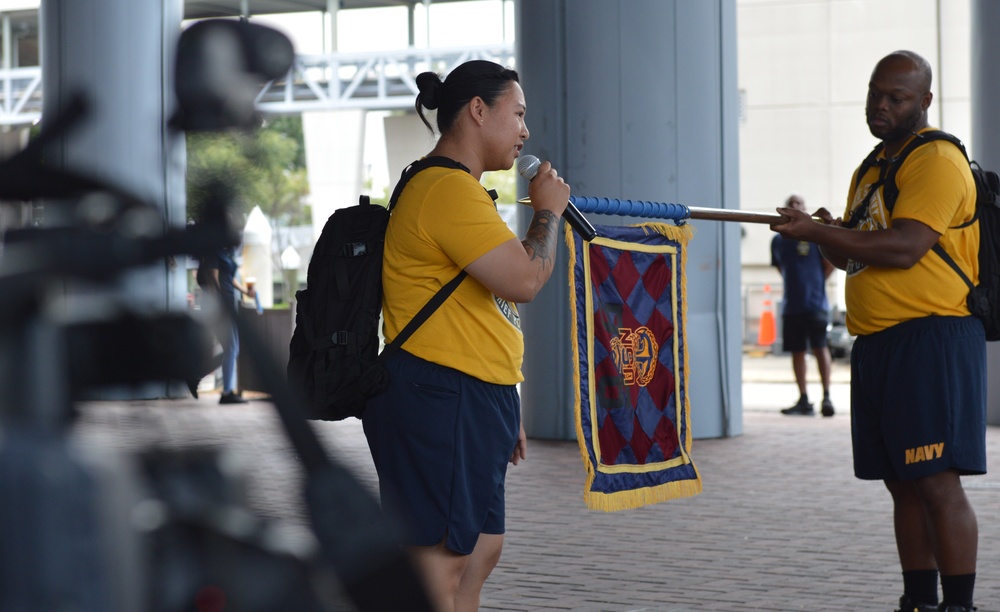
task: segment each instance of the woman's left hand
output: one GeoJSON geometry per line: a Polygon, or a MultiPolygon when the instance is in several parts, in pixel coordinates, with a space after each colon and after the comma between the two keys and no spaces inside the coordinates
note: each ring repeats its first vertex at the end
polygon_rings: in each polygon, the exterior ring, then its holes
{"type": "Polygon", "coordinates": [[[518,465],[520,461],[526,459],[526,449],[527,441],[525,431],[522,423],[514,450],[509,461],[515,465],[518,465]]]}

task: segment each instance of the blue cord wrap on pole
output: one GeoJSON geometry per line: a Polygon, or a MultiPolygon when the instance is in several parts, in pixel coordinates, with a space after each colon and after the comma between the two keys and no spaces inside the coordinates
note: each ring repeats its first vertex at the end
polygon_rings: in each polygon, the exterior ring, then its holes
{"type": "Polygon", "coordinates": [[[688,207],[680,204],[616,199],[612,198],[571,196],[570,201],[579,211],[587,213],[608,214],[676,220],[674,221],[690,219],[690,211],[688,207]]]}

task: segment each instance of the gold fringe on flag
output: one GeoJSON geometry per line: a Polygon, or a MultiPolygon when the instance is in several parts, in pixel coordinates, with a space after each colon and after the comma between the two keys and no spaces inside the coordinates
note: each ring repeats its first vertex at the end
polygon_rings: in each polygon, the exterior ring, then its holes
{"type": "MultiPolygon", "coordinates": [[[[636,508],[677,498],[698,495],[702,489],[701,478],[690,456],[692,437],[690,418],[690,404],[687,391],[689,355],[684,331],[678,324],[673,332],[680,336],[675,343],[675,367],[679,365],[680,383],[684,392],[675,395],[677,411],[673,422],[683,433],[678,442],[678,456],[652,465],[594,465],[591,452],[600,460],[600,450],[590,448],[584,429],[584,410],[588,411],[590,427],[590,442],[597,446],[597,428],[593,422],[596,414],[593,386],[594,372],[593,351],[594,335],[592,310],[585,318],[587,327],[585,336],[579,331],[578,295],[581,285],[574,272],[580,256],[585,270],[588,270],[590,244],[619,249],[628,249],[629,245],[618,239],[602,237],[609,231],[603,232],[590,243],[579,240],[583,253],[577,253],[577,240],[571,228],[566,226],[566,240],[569,250],[570,311],[573,328],[571,336],[574,364],[574,389],[575,427],[579,447],[587,472],[584,500],[590,510],[614,511],[636,508]],[[594,484],[599,472],[629,478],[628,473],[637,474],[636,485],[609,491],[594,490],[594,484]],[[585,349],[588,356],[588,381],[581,381],[580,352],[581,336],[590,344],[585,349]],[[659,477],[658,471],[663,473],[662,481],[638,486],[640,481],[649,483],[651,473],[659,477]],[[588,385],[588,406],[582,406],[584,384],[588,385]],[[682,472],[681,476],[669,475],[673,472],[682,472]]],[[[678,226],[664,223],[645,223],[630,227],[641,229],[645,235],[658,234],[678,244],[685,255],[678,259],[680,268],[672,270],[674,279],[680,278],[672,297],[676,300],[675,311],[679,316],[673,323],[686,321],[686,275],[683,270],[687,244],[693,236],[693,228],[689,225],[678,226]]],[[[582,284],[583,290],[591,294],[590,279],[586,278],[582,284]]],[[[590,294],[582,300],[588,305],[592,304],[590,294]]],[[[635,246],[635,250],[644,250],[642,246],[635,246]]]]}

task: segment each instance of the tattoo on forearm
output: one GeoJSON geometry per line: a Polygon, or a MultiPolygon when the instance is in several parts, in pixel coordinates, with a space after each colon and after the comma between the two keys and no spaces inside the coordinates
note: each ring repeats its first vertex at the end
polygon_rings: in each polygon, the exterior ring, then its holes
{"type": "Polygon", "coordinates": [[[554,259],[558,228],[558,217],[549,210],[537,211],[533,218],[522,243],[531,260],[541,260],[543,270],[550,268],[554,259]]]}

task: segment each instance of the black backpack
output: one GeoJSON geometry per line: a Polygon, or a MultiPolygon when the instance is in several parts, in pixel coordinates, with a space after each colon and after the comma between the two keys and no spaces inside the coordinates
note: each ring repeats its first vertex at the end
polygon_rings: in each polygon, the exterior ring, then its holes
{"type": "Polygon", "coordinates": [[[296,292],[296,324],[290,343],[287,377],[290,385],[304,393],[308,402],[308,419],[340,420],[350,417],[360,417],[368,399],[384,390],[389,383],[383,363],[418,328],[462,281],[467,273],[463,271],[442,288],[404,328],[396,339],[379,354],[379,321],[382,297],[382,268],[385,234],[389,217],[405,185],[415,174],[429,167],[440,166],[468,171],[461,163],[443,157],[428,157],[413,163],[404,170],[386,208],[370,202],[369,196],[361,196],[357,205],[335,211],[328,219],[315,246],[308,268],[308,288],[296,292]]]}
{"type": "MultiPolygon", "coordinates": [[[[980,230],[979,263],[979,285],[974,285],[943,247],[937,242],[932,248],[962,279],[969,288],[967,304],[971,313],[983,322],[988,342],[1000,340],[1000,178],[995,171],[984,170],[976,161],[969,161],[977,192],[976,210],[972,220],[950,229],[960,229],[978,221],[980,230]]],[[[866,212],[870,199],[879,186],[883,186],[883,199],[890,214],[899,193],[895,181],[896,174],[906,156],[919,146],[935,140],[946,140],[959,148],[968,162],[968,154],[961,140],[947,132],[936,130],[919,134],[891,160],[877,159],[883,148],[881,142],[862,163],[856,175],[854,189],[868,170],[875,165],[881,167],[879,180],[872,186],[864,202],[855,209],[846,226],[853,227],[866,212]]]]}

